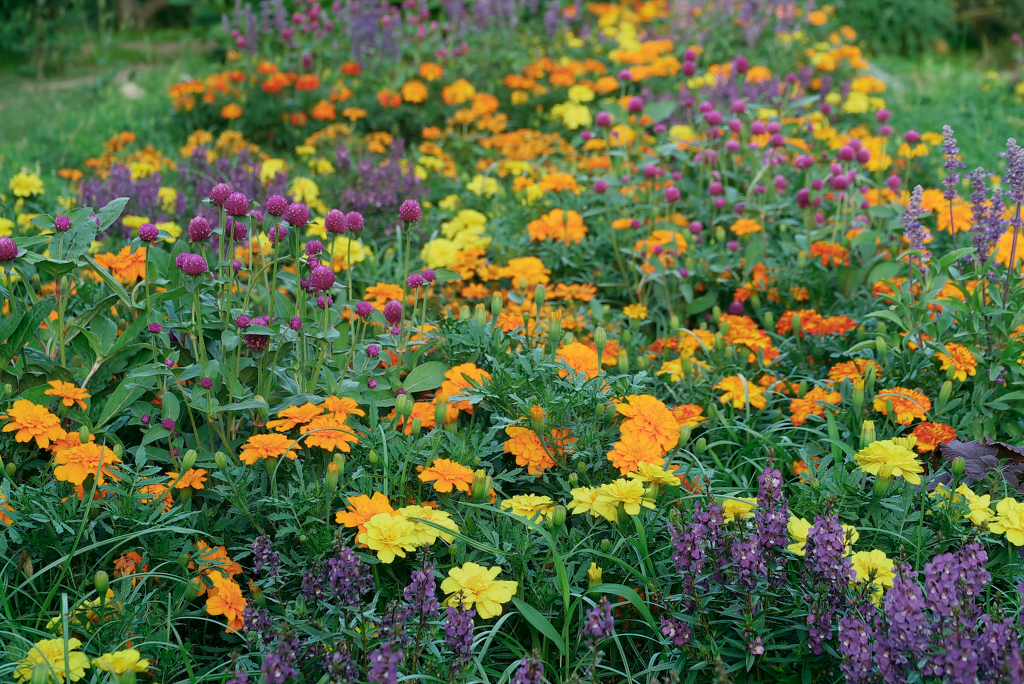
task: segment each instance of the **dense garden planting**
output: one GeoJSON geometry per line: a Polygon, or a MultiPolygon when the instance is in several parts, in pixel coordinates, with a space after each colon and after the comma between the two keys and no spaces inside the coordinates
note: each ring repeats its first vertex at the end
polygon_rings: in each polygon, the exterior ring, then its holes
{"type": "Polygon", "coordinates": [[[1021,284],[1024,150],[1011,138],[996,169],[977,168],[960,154],[954,129],[927,131],[889,115],[885,85],[830,6],[775,4],[684,8],[663,2],[434,4],[265,0],[224,17],[226,60],[217,70],[179,80],[167,92],[167,126],[190,131],[177,149],[159,149],[131,130],[118,132],[86,162],[44,182],[39,168],[3,169],[0,214],[0,426],[0,680],[24,683],[545,682],[1024,682],[1021,610],[1024,586],[1024,288],[1021,284]]]}

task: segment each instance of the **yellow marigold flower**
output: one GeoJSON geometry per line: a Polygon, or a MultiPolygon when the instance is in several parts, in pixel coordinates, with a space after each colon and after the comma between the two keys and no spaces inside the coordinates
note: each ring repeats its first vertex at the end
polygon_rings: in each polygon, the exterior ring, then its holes
{"type": "Polygon", "coordinates": [[[9,182],[9,188],[16,197],[23,198],[27,198],[44,193],[44,184],[38,175],[28,173],[23,171],[14,175],[9,182]]]}
{"type": "Polygon", "coordinates": [[[460,607],[467,609],[475,607],[480,618],[487,619],[500,615],[503,610],[502,605],[510,601],[518,589],[518,583],[514,581],[496,580],[497,576],[501,573],[501,568],[495,565],[489,569],[472,562],[468,562],[459,568],[454,567],[449,570],[449,576],[441,584],[441,590],[450,595],[445,600],[445,606],[460,607]]]}
{"type": "Polygon", "coordinates": [[[450,545],[455,539],[454,535],[443,531],[427,523],[432,523],[459,534],[459,529],[457,525],[451,518],[450,514],[435,507],[424,505],[413,505],[400,508],[397,512],[413,525],[417,546],[430,546],[439,538],[450,545]]]}
{"type": "Polygon", "coordinates": [[[339,451],[347,453],[351,451],[351,444],[358,443],[358,438],[353,429],[346,425],[344,418],[339,419],[334,413],[316,418],[300,428],[300,433],[307,436],[304,441],[309,446],[317,446],[328,451],[339,451]]]}
{"type": "Polygon", "coordinates": [[[989,530],[996,534],[1005,534],[1009,542],[1016,546],[1024,546],[1024,504],[1012,498],[1008,497],[1003,499],[997,504],[995,516],[989,520],[989,530]]]}
{"type": "Polygon", "coordinates": [[[646,319],[648,311],[647,307],[639,304],[632,304],[623,308],[623,314],[628,318],[632,320],[642,320],[646,319]]]}
{"type": "Polygon", "coordinates": [[[754,516],[754,510],[758,505],[756,497],[731,497],[723,500],[721,503],[723,514],[723,521],[727,523],[732,522],[738,518],[749,518],[754,516]]]}
{"type": "Polygon", "coordinates": [[[550,518],[556,504],[550,497],[531,494],[516,495],[501,502],[501,509],[510,511],[515,515],[531,520],[539,517],[550,518]]]}
{"type": "Polygon", "coordinates": [[[48,447],[51,441],[62,439],[68,434],[60,426],[60,421],[58,417],[50,413],[47,407],[38,405],[28,400],[22,399],[16,401],[6,417],[10,421],[3,427],[3,432],[11,432],[17,430],[15,437],[17,442],[29,442],[34,440],[39,448],[44,449],[48,447]]]}
{"type": "Polygon", "coordinates": [[[945,346],[949,354],[938,352],[934,356],[941,362],[941,370],[945,371],[952,366],[954,367],[954,379],[961,381],[965,381],[968,376],[976,376],[977,360],[972,352],[964,346],[956,343],[947,343],[945,346]]]}
{"type": "Polygon", "coordinates": [[[84,400],[92,397],[87,390],[79,387],[72,383],[54,380],[47,383],[52,387],[43,393],[47,396],[59,397],[63,405],[67,407],[73,406],[77,403],[82,410],[87,410],[87,406],[84,400]]]}
{"type": "Polygon", "coordinates": [[[204,484],[206,480],[206,475],[208,471],[204,469],[198,469],[192,468],[187,471],[178,479],[179,473],[175,472],[167,472],[166,475],[170,478],[170,482],[178,481],[174,485],[174,489],[184,489],[188,488],[197,489],[204,489],[204,484]]]}
{"type": "Polygon", "coordinates": [[[679,486],[682,482],[681,478],[674,473],[678,466],[669,466],[667,469],[661,465],[645,463],[639,463],[635,472],[631,472],[627,474],[627,478],[634,479],[650,484],[656,484],[666,486],[679,486]]]}
{"type": "MultiPolygon", "coordinates": [[[[808,534],[813,524],[803,518],[791,515],[788,522],[787,527],[790,536],[794,542],[788,545],[787,549],[798,556],[805,556],[805,547],[808,534]]],[[[859,540],[859,531],[853,526],[845,524],[841,526],[845,533],[845,555],[850,555],[853,545],[859,540]]]]}
{"type": "Polygon", "coordinates": [[[572,489],[569,493],[574,497],[567,506],[572,514],[582,514],[589,513],[594,517],[601,517],[613,522],[617,519],[617,506],[609,500],[598,502],[600,492],[597,488],[581,487],[572,489]]]}
{"type": "Polygon", "coordinates": [[[387,564],[392,563],[396,557],[406,557],[406,552],[416,550],[418,535],[413,524],[400,515],[396,516],[389,513],[379,513],[368,520],[365,524],[365,530],[357,536],[357,541],[376,552],[378,559],[387,564]]]}
{"type": "Polygon", "coordinates": [[[438,492],[445,493],[452,492],[453,488],[465,492],[469,492],[473,477],[473,470],[449,459],[435,459],[430,467],[423,469],[419,474],[419,478],[423,483],[433,482],[434,489],[438,492]]]}
{"type": "Polygon", "coordinates": [[[242,447],[242,451],[240,455],[241,460],[248,465],[253,465],[261,459],[276,458],[283,456],[294,461],[298,455],[290,449],[294,440],[282,434],[266,434],[264,435],[253,435],[242,447]]]}
{"type": "Polygon", "coordinates": [[[758,409],[764,409],[767,403],[764,393],[764,388],[751,384],[742,376],[726,376],[718,383],[714,385],[713,389],[723,390],[724,394],[720,397],[720,401],[724,404],[732,403],[733,407],[737,409],[744,409],[749,401],[750,405],[758,409]]]}
{"type": "Polygon", "coordinates": [[[617,509],[620,503],[625,513],[632,516],[639,515],[642,508],[654,509],[655,505],[652,498],[647,497],[647,489],[641,480],[618,479],[600,487],[595,503],[599,505],[611,505],[617,509]]]}
{"type": "Polygon", "coordinates": [[[267,427],[275,430],[279,432],[287,432],[299,425],[303,425],[320,416],[323,412],[323,406],[317,405],[308,402],[298,406],[290,406],[278,412],[278,420],[272,420],[267,423],[267,427]]]}
{"type": "Polygon", "coordinates": [[[405,83],[400,89],[401,95],[403,100],[410,103],[416,104],[424,102],[427,98],[429,94],[427,87],[419,80],[412,80],[405,83]]]}
{"type": "Polygon", "coordinates": [[[69,681],[73,682],[85,678],[85,672],[90,666],[88,657],[83,653],[77,650],[82,646],[82,642],[76,638],[70,638],[67,642],[67,651],[65,651],[65,642],[63,638],[40,640],[31,647],[25,657],[18,663],[18,667],[14,672],[15,679],[23,684],[30,681],[34,667],[38,664],[46,664],[50,669],[50,677],[58,684],[64,684],[66,670],[69,675],[69,681]]]}
{"type": "Polygon", "coordinates": [[[887,401],[892,404],[896,422],[901,425],[909,425],[916,419],[923,419],[931,408],[931,402],[923,393],[899,387],[884,390],[875,396],[873,403],[874,410],[887,416],[887,401]]]}
{"type": "Polygon", "coordinates": [[[116,473],[116,464],[122,462],[110,448],[91,442],[71,447],[56,454],[54,461],[57,466],[53,473],[58,480],[69,482],[75,485],[81,485],[89,475],[96,475],[98,485],[102,485],[107,477],[115,481],[119,479],[116,473]]]}
{"type": "Polygon", "coordinates": [[[92,659],[92,665],[98,670],[119,675],[129,671],[138,673],[145,672],[149,666],[149,660],[141,658],[141,653],[135,649],[128,649],[109,653],[104,653],[101,657],[92,659]]]}
{"type": "Polygon", "coordinates": [[[851,559],[856,575],[856,581],[870,583],[874,592],[874,600],[879,600],[886,589],[893,586],[894,576],[894,561],[888,558],[883,551],[875,549],[870,551],[863,551],[853,554],[851,559]]]}
{"type": "MultiPolygon", "coordinates": [[[[912,484],[917,485],[921,482],[920,473],[924,473],[924,468],[910,448],[893,440],[878,440],[863,448],[855,455],[855,459],[862,470],[870,474],[877,476],[882,466],[891,466],[892,477],[903,477],[912,484]]],[[[913,438],[900,440],[900,442],[909,442],[912,448],[913,438]]]]}
{"type": "MultiPolygon", "coordinates": [[[[954,503],[966,505],[968,510],[964,515],[964,519],[968,519],[977,526],[981,526],[995,515],[990,506],[991,502],[990,494],[980,496],[970,489],[966,483],[962,483],[955,491],[953,498],[954,503]]],[[[951,495],[948,485],[940,483],[932,493],[931,497],[938,500],[936,504],[936,508],[945,508],[950,501],[951,495]]]]}

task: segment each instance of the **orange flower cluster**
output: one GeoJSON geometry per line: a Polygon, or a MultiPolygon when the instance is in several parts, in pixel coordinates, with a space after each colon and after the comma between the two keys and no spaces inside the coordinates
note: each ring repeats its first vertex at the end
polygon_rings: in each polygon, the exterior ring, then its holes
{"type": "Polygon", "coordinates": [[[843,266],[849,264],[849,256],[846,248],[838,244],[825,241],[816,241],[811,246],[809,250],[810,254],[819,257],[823,266],[843,266]]]}
{"type": "MultiPolygon", "coordinates": [[[[723,337],[726,344],[747,348],[751,352],[748,356],[748,363],[756,363],[759,351],[765,365],[769,364],[781,355],[765,331],[757,326],[756,322],[748,316],[726,314],[722,314],[719,319],[719,325],[725,329],[723,337]]],[[[695,339],[692,343],[696,349],[698,345],[695,339]]],[[[711,345],[715,344],[712,337],[711,345]]]]}
{"type": "Polygon", "coordinates": [[[894,421],[901,425],[909,425],[915,420],[925,418],[927,412],[931,410],[931,403],[928,397],[919,391],[898,387],[884,390],[876,395],[873,401],[874,410],[889,417],[887,404],[891,404],[894,415],[892,417],[894,421]]]}
{"type": "Polygon", "coordinates": [[[558,242],[563,242],[567,245],[572,244],[579,244],[587,234],[588,230],[580,214],[572,210],[554,209],[538,219],[529,222],[528,231],[531,241],[543,241],[550,240],[558,242]]]}
{"type": "Polygon", "coordinates": [[[804,424],[810,415],[824,416],[826,408],[820,404],[824,403],[837,406],[841,403],[841,396],[839,392],[826,390],[820,387],[814,387],[801,398],[794,398],[790,400],[790,408],[792,424],[796,426],[804,424]]]}
{"type": "Polygon", "coordinates": [[[616,412],[626,418],[620,427],[621,437],[606,457],[623,475],[637,471],[641,464],[663,466],[665,455],[678,444],[680,426],[695,419],[692,409],[681,410],[678,415],[653,396],[645,395],[631,395],[616,405],[616,412]]]}
{"type": "Polygon", "coordinates": [[[570,429],[552,429],[550,439],[540,435],[531,428],[512,426],[504,428],[509,440],[505,442],[504,452],[514,454],[516,464],[521,467],[526,467],[529,474],[534,475],[539,475],[556,464],[553,456],[561,456],[567,445],[576,441],[570,429]]]}
{"type": "Polygon", "coordinates": [[[787,310],[779,319],[776,324],[776,331],[780,334],[792,333],[794,316],[798,316],[801,338],[808,334],[821,336],[832,335],[843,335],[857,328],[857,323],[849,317],[844,315],[823,317],[812,309],[803,309],[799,310],[787,310]]]}

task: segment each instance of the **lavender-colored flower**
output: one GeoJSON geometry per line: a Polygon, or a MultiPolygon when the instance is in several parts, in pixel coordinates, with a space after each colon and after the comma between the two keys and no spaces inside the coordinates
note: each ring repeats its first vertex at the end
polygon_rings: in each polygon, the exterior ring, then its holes
{"type": "MultiPolygon", "coordinates": [[[[672,556],[673,563],[683,577],[683,596],[688,606],[694,601],[698,579],[703,576],[705,566],[709,564],[713,567],[719,566],[717,555],[722,552],[721,529],[723,522],[721,506],[712,497],[705,503],[697,500],[690,524],[672,530],[672,542],[674,549],[672,556]]],[[[701,579],[701,587],[706,582],[701,579]]]]}
{"type": "Polygon", "coordinates": [[[397,684],[397,668],[404,658],[404,652],[390,643],[385,643],[381,648],[367,656],[370,667],[367,677],[369,682],[379,682],[383,684],[397,684]]]}
{"type": "Polygon", "coordinates": [[[262,665],[262,670],[267,684],[282,684],[291,677],[298,676],[300,672],[293,667],[294,659],[290,650],[286,655],[279,652],[272,652],[267,654],[262,665]]]}
{"type": "Polygon", "coordinates": [[[966,166],[959,158],[960,150],[957,145],[957,141],[953,135],[953,129],[947,124],[943,128],[943,151],[945,159],[943,168],[948,172],[942,183],[945,189],[944,196],[948,201],[957,198],[957,187],[960,183],[961,175],[954,172],[966,166]]]}
{"type": "Polygon", "coordinates": [[[219,183],[210,190],[209,197],[214,204],[219,207],[223,207],[232,193],[231,187],[225,183],[219,183]]]}
{"type": "Polygon", "coordinates": [[[310,214],[308,209],[304,203],[297,202],[290,204],[284,214],[284,220],[294,227],[299,228],[303,227],[308,223],[310,214]]]}
{"type": "Polygon", "coordinates": [[[818,515],[808,533],[805,548],[804,571],[806,585],[811,593],[808,599],[811,605],[808,611],[807,622],[809,628],[808,645],[815,654],[821,654],[824,650],[822,644],[832,638],[832,618],[844,601],[846,587],[854,576],[851,560],[845,555],[845,533],[836,515],[826,516],[818,515]]]}
{"type": "Polygon", "coordinates": [[[519,667],[514,677],[511,681],[511,684],[542,684],[543,678],[543,664],[535,658],[529,657],[525,657],[521,659],[519,667]]]}
{"type": "Polygon", "coordinates": [[[1007,150],[999,155],[1006,160],[1007,169],[1003,177],[1004,183],[1008,186],[1009,190],[1010,201],[1017,204],[1017,211],[1014,220],[1015,227],[1021,227],[1021,206],[1024,202],[1024,148],[1019,146],[1016,139],[1010,138],[1007,142],[1007,150]]]}
{"type": "Polygon", "coordinates": [[[354,608],[359,606],[364,595],[373,589],[374,585],[369,567],[350,549],[342,546],[338,551],[335,556],[324,562],[323,567],[327,585],[333,593],[334,599],[337,603],[345,607],[354,608]]]}
{"type": "Polygon", "coordinates": [[[612,616],[611,605],[603,595],[597,605],[587,611],[583,628],[584,641],[592,647],[611,636],[614,630],[614,620],[612,616]]]}
{"type": "Polygon", "coordinates": [[[226,213],[230,216],[243,216],[249,213],[249,200],[247,196],[240,192],[234,192],[226,199],[225,206],[226,213]]]}
{"type": "Polygon", "coordinates": [[[155,334],[159,333],[163,331],[163,326],[158,323],[150,323],[147,328],[149,332],[155,334]]]}
{"type": "Polygon", "coordinates": [[[254,570],[257,574],[261,573],[265,570],[268,577],[275,578],[278,576],[280,568],[280,554],[272,550],[270,537],[266,535],[262,535],[255,538],[251,546],[253,552],[254,570]]]}
{"type": "Polygon", "coordinates": [[[241,670],[235,670],[233,676],[224,684],[249,684],[249,676],[245,671],[241,670]]]}
{"type": "Polygon", "coordinates": [[[922,205],[923,189],[921,185],[915,187],[901,221],[904,227],[904,234],[909,244],[909,250],[924,251],[925,240],[930,236],[929,231],[921,224],[920,219],[922,211],[922,205]]]}
{"type": "Polygon", "coordinates": [[[681,647],[689,643],[692,636],[691,628],[684,622],[674,617],[669,617],[661,619],[661,632],[674,646],[681,647]]]}
{"type": "Polygon", "coordinates": [[[253,601],[248,601],[243,613],[243,632],[247,634],[250,638],[254,637],[260,639],[264,644],[268,644],[274,639],[274,627],[272,617],[269,610],[262,609],[253,601]]]}
{"type": "Polygon", "coordinates": [[[757,534],[751,534],[744,537],[737,537],[733,542],[730,550],[732,562],[732,568],[735,575],[736,583],[744,590],[751,591],[757,586],[759,579],[767,575],[767,567],[760,539],[757,534]]]}
{"type": "Polygon", "coordinates": [[[839,621],[838,636],[839,651],[843,658],[840,668],[846,679],[847,684],[865,684],[872,680],[874,661],[871,642],[873,630],[861,615],[858,608],[854,608],[839,621]]]}
{"type": "Polygon", "coordinates": [[[165,429],[172,431],[176,428],[176,424],[174,420],[170,418],[166,418],[161,420],[161,426],[165,429]]]}
{"type": "Polygon", "coordinates": [[[369,317],[372,313],[374,309],[371,303],[366,301],[361,301],[357,303],[355,308],[356,314],[361,318],[365,319],[369,317]]]}
{"type": "Polygon", "coordinates": [[[266,201],[264,207],[267,213],[274,216],[283,216],[289,205],[287,199],[280,195],[271,195],[266,201]]]}
{"type": "Polygon", "coordinates": [[[453,656],[453,670],[460,672],[468,663],[472,654],[475,609],[465,611],[449,606],[446,610],[446,618],[444,623],[445,641],[453,656]]]}
{"type": "Polygon", "coordinates": [[[195,216],[189,223],[187,231],[189,242],[198,242],[207,240],[210,236],[212,232],[209,222],[203,216],[195,216]]]}
{"type": "Polygon", "coordinates": [[[394,326],[398,325],[402,321],[403,307],[402,302],[395,300],[389,300],[385,305],[383,311],[384,316],[389,325],[394,326]]]}
{"type": "Polygon", "coordinates": [[[439,615],[439,606],[436,596],[436,580],[434,576],[435,565],[431,562],[427,561],[418,569],[412,572],[409,585],[404,589],[403,596],[409,607],[409,616],[414,619],[422,619],[439,615]]]}

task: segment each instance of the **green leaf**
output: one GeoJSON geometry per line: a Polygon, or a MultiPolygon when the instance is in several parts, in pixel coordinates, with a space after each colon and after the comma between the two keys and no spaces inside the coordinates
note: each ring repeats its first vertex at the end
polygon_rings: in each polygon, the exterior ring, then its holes
{"type": "Polygon", "coordinates": [[[562,655],[565,655],[566,649],[565,644],[561,637],[550,621],[532,606],[525,602],[513,596],[512,601],[523,616],[540,632],[547,638],[552,641],[562,655]]]}
{"type": "Polygon", "coordinates": [[[101,209],[96,215],[99,222],[99,228],[96,232],[103,232],[115,222],[119,218],[130,198],[126,197],[122,197],[113,200],[101,209]]]}
{"type": "Polygon", "coordinates": [[[636,609],[647,621],[651,627],[657,629],[657,624],[652,614],[647,606],[636,591],[624,585],[611,583],[603,583],[592,588],[587,592],[594,594],[607,593],[616,595],[630,602],[636,609]]]}
{"type": "Polygon", "coordinates": [[[444,268],[435,269],[436,282],[439,284],[445,282],[461,280],[462,278],[461,274],[453,270],[444,268]]]}
{"type": "Polygon", "coordinates": [[[104,406],[96,425],[96,429],[100,428],[146,392],[148,387],[137,383],[137,378],[124,378],[114,391],[104,406]]]}
{"type": "Polygon", "coordinates": [[[143,328],[146,324],[145,316],[139,315],[132,322],[121,334],[112,345],[107,355],[111,357],[116,355],[130,344],[136,341],[143,328]]]}
{"type": "Polygon", "coordinates": [[[229,411],[254,410],[261,408],[268,408],[268,404],[264,401],[259,401],[254,398],[239,402],[226,405],[219,408],[217,412],[218,413],[229,411]]]}
{"type": "Polygon", "coordinates": [[[176,421],[179,417],[180,413],[180,402],[172,392],[168,391],[162,395],[162,401],[163,405],[162,410],[162,418],[169,418],[176,421]]]}
{"type": "Polygon", "coordinates": [[[77,261],[50,259],[41,259],[35,264],[38,269],[51,276],[57,278],[73,271],[79,265],[77,261]]]}
{"type": "Polygon", "coordinates": [[[890,279],[898,276],[901,272],[905,270],[906,266],[897,262],[891,261],[883,261],[875,266],[871,271],[867,281],[872,284],[881,280],[890,279]]]}
{"type": "Polygon", "coordinates": [[[905,323],[895,312],[887,310],[882,310],[878,311],[874,311],[865,315],[868,317],[883,318],[892,322],[903,330],[907,330],[907,327],[905,323]]]}
{"type": "Polygon", "coordinates": [[[104,268],[89,255],[86,254],[82,256],[117,296],[128,309],[133,309],[131,299],[124,287],[104,268]]]}
{"type": "Polygon", "coordinates": [[[748,276],[759,262],[761,261],[764,255],[764,240],[756,235],[748,244],[745,251],[744,275],[748,276]]]}
{"type": "Polygon", "coordinates": [[[664,101],[651,104],[645,107],[644,114],[649,115],[655,124],[666,119],[671,115],[675,108],[675,103],[671,101],[664,101]]]}
{"type": "Polygon", "coordinates": [[[404,389],[410,393],[416,393],[436,389],[440,387],[444,380],[445,373],[449,370],[447,364],[437,361],[432,361],[420,365],[413,369],[406,378],[403,384],[404,389]]]}
{"type": "Polygon", "coordinates": [[[717,292],[710,292],[690,302],[687,307],[687,314],[690,315],[701,313],[713,307],[718,302],[718,296],[717,292]]]}
{"type": "Polygon", "coordinates": [[[15,331],[11,334],[3,348],[0,358],[3,362],[0,367],[6,367],[11,358],[20,352],[22,347],[37,334],[40,324],[48,318],[55,305],[55,299],[50,297],[34,305],[23,318],[15,331]]]}

